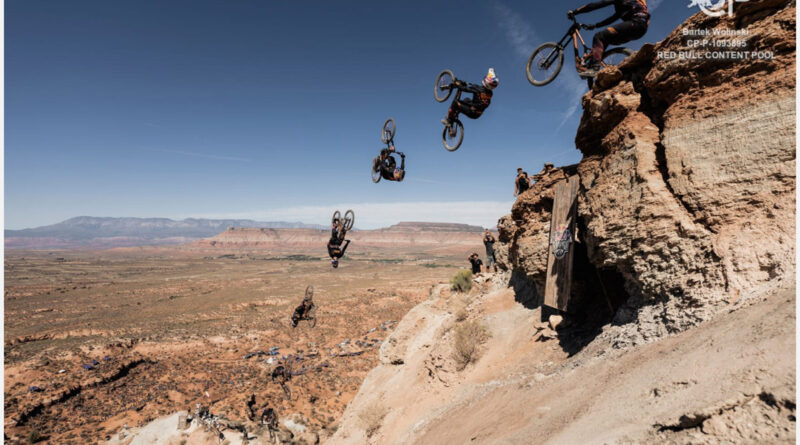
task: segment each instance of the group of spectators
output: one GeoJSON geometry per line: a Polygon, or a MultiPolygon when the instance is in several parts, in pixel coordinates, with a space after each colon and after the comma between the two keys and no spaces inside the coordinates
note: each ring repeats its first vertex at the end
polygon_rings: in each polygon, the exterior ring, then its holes
{"type": "MultiPolygon", "coordinates": [[[[548,173],[553,168],[552,164],[547,163],[541,173],[531,177],[521,167],[517,169],[517,175],[515,179],[515,187],[514,196],[517,197],[532,187],[533,183],[537,180],[544,174],[548,173]]],[[[494,250],[493,246],[496,241],[490,230],[486,228],[483,238],[486,254],[486,271],[488,272],[493,269],[496,272],[497,268],[494,256],[494,250]]],[[[471,264],[473,274],[477,274],[482,272],[483,262],[477,253],[473,253],[467,258],[471,264]]]]}
{"type": "MultiPolygon", "coordinates": [[[[483,236],[483,242],[485,247],[486,257],[486,271],[488,272],[493,269],[496,273],[497,268],[494,256],[494,250],[493,246],[496,240],[488,228],[486,229],[483,236]]],[[[483,263],[478,254],[479,253],[473,253],[467,258],[471,264],[473,274],[477,274],[482,272],[483,263]]]]}

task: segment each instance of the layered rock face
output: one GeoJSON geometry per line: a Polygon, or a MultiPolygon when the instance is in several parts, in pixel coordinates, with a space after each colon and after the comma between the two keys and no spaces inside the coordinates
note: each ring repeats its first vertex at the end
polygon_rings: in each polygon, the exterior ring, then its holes
{"type": "Polygon", "coordinates": [[[691,326],[713,314],[719,307],[746,298],[793,278],[795,247],[795,6],[793,1],[765,1],[736,4],[735,17],[711,18],[699,12],[657,45],[647,45],[616,68],[602,70],[592,90],[583,97],[584,112],[575,142],[585,157],[577,166],[543,171],[538,182],[515,203],[510,214],[498,222],[502,244],[497,258],[503,266],[525,276],[541,294],[544,286],[553,185],[575,171],[580,177],[578,236],[591,264],[602,274],[612,273],[624,280],[624,289],[630,297],[616,312],[616,322],[638,321],[630,340],[636,342],[691,326]],[[664,58],[664,52],[689,51],[689,30],[741,30],[749,52],[772,52],[774,56],[766,60],[664,58]]]}

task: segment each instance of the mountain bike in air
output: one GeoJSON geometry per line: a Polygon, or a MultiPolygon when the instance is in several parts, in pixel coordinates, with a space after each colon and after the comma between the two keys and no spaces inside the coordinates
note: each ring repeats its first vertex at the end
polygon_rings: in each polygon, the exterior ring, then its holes
{"type": "MultiPolygon", "coordinates": [[[[384,166],[391,171],[395,169],[396,165],[396,161],[392,154],[396,153],[404,157],[402,153],[394,151],[394,144],[393,140],[396,130],[396,124],[394,118],[390,118],[385,121],[381,130],[381,141],[386,144],[386,148],[382,149],[380,157],[373,158],[371,166],[371,177],[373,182],[378,183],[382,178],[382,170],[384,166]]],[[[402,178],[397,180],[402,181],[402,178]]]]}
{"type": "MultiPolygon", "coordinates": [[[[529,82],[535,86],[545,86],[554,80],[561,71],[564,60],[564,52],[571,39],[574,47],[576,70],[580,73],[584,64],[590,57],[591,48],[587,46],[580,32],[581,29],[589,29],[586,25],[578,23],[576,19],[572,18],[573,23],[560,41],[544,43],[533,51],[526,66],[526,74],[529,82]],[[579,41],[583,48],[583,54],[579,50],[579,41]]],[[[634,52],[630,49],[623,47],[615,47],[604,52],[601,64],[603,67],[610,66],[616,66],[634,52]]],[[[589,89],[593,84],[594,78],[587,78],[589,89]]]]}
{"type": "MultiPolygon", "coordinates": [[[[455,87],[457,80],[451,70],[444,70],[437,76],[434,88],[434,97],[437,102],[443,102],[447,100],[455,88],[456,92],[450,108],[457,109],[456,103],[460,98],[462,93],[461,89],[455,87]]],[[[457,117],[450,124],[445,126],[442,137],[444,147],[449,151],[454,151],[458,149],[463,142],[464,132],[463,125],[457,117]]]]}
{"type": "Polygon", "coordinates": [[[344,215],[342,219],[341,212],[337,210],[334,213],[332,217],[332,226],[339,240],[344,240],[347,231],[351,230],[353,226],[354,222],[354,212],[351,210],[347,210],[344,215]]]}

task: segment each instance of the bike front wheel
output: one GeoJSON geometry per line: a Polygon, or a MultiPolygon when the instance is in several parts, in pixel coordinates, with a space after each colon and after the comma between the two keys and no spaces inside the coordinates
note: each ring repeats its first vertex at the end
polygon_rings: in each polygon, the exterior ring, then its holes
{"type": "Polygon", "coordinates": [[[338,210],[336,211],[335,211],[332,217],[332,225],[334,225],[339,221],[341,220],[341,214],[338,210]]]}
{"type": "Polygon", "coordinates": [[[396,124],[394,118],[390,118],[385,121],[382,128],[381,139],[383,143],[388,143],[393,140],[396,130],[396,124]]]}
{"type": "Polygon", "coordinates": [[[348,231],[352,229],[354,224],[354,213],[352,210],[348,210],[345,212],[344,219],[344,228],[347,232],[348,231]]]}
{"type": "Polygon", "coordinates": [[[437,102],[443,102],[447,100],[450,96],[452,92],[451,85],[455,80],[452,70],[443,70],[437,77],[436,82],[434,88],[434,97],[437,102]]]}
{"type": "Polygon", "coordinates": [[[556,78],[562,69],[564,58],[564,51],[556,42],[548,42],[538,47],[531,55],[526,66],[526,74],[530,83],[535,86],[543,86],[548,84],[556,78]]]}
{"type": "Polygon", "coordinates": [[[314,290],[313,285],[308,285],[305,291],[305,298],[312,298],[314,293],[314,290]]]}
{"type": "Polygon", "coordinates": [[[455,120],[450,126],[445,127],[442,138],[444,146],[448,151],[456,151],[460,146],[463,141],[464,134],[463,125],[459,120],[455,120]]]}

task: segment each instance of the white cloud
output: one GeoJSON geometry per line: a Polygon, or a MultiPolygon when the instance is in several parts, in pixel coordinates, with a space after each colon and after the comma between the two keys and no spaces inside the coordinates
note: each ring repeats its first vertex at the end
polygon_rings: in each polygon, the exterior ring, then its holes
{"type": "Polygon", "coordinates": [[[527,59],[535,48],[536,43],[542,41],[532,27],[525,21],[523,17],[506,6],[499,2],[494,2],[494,9],[498,20],[498,24],[505,33],[507,38],[516,52],[527,59]]]}
{"type": "MultiPolygon", "coordinates": [[[[544,42],[529,23],[522,16],[498,1],[493,3],[495,13],[499,27],[503,30],[514,51],[527,60],[538,45],[544,42]]],[[[562,113],[562,118],[554,133],[557,133],[575,113],[579,111],[582,96],[588,89],[586,81],[577,77],[573,72],[569,72],[573,58],[568,52],[565,56],[565,64],[559,76],[552,85],[560,90],[566,98],[569,105],[562,113]]]]}
{"type": "Polygon", "coordinates": [[[299,206],[221,214],[192,215],[188,217],[223,219],[250,219],[262,221],[300,221],[306,223],[328,225],[334,210],[346,211],[351,208],[355,214],[355,228],[372,229],[387,227],[402,221],[438,222],[461,223],[493,228],[499,218],[509,213],[513,202],[510,200],[506,202],[494,201],[433,202],[369,203],[345,203],[326,206],[299,206]]]}

